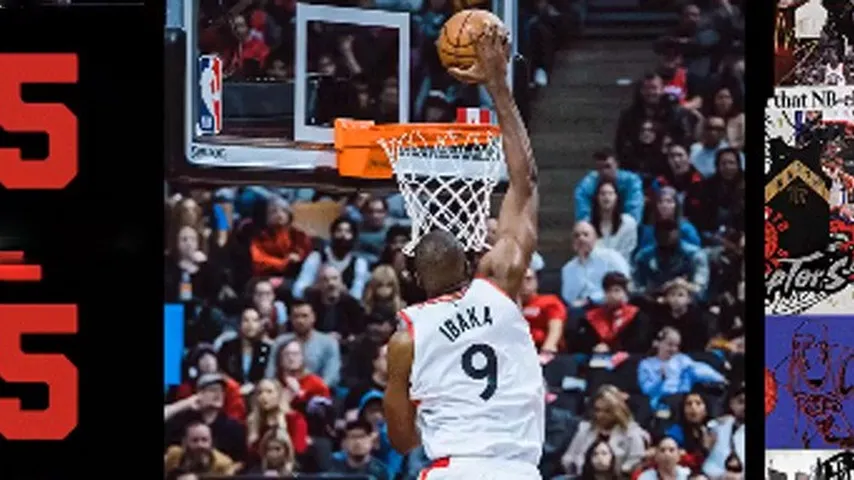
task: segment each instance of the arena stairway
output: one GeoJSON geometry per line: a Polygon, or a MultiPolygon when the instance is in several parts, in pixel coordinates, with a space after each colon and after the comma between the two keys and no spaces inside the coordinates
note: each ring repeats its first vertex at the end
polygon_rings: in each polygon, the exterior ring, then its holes
{"type": "Polygon", "coordinates": [[[624,39],[606,39],[582,37],[558,53],[548,86],[539,91],[532,106],[529,128],[539,168],[540,195],[539,250],[546,262],[546,269],[540,274],[541,291],[560,292],[560,268],[571,256],[571,231],[574,214],[573,190],[576,184],[593,165],[592,156],[593,151],[604,146],[612,146],[619,112],[631,102],[632,87],[618,84],[619,79],[635,79],[655,63],[650,41],[641,42],[624,39]]]}
{"type": "Polygon", "coordinates": [[[632,39],[653,40],[664,32],[666,28],[676,21],[677,15],[667,2],[653,3],[655,0],[588,0],[581,3],[584,28],[583,33],[584,38],[632,39]]]}

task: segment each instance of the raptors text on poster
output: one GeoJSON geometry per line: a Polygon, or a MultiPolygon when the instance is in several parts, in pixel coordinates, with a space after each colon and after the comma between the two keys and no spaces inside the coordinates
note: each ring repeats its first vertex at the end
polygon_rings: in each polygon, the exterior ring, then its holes
{"type": "Polygon", "coordinates": [[[9,134],[32,133],[46,133],[48,140],[48,156],[42,160],[24,159],[21,148],[0,145],[0,185],[11,190],[61,190],[75,178],[78,168],[78,124],[75,114],[63,104],[27,103],[22,99],[22,86],[30,84],[75,84],[78,80],[78,56],[73,53],[0,53],[0,128],[9,134]]]}

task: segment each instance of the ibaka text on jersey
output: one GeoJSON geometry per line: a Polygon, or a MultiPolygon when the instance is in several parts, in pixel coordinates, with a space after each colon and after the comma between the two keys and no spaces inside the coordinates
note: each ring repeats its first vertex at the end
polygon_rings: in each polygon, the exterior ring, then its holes
{"type": "Polygon", "coordinates": [[[456,341],[464,332],[477,327],[491,326],[493,323],[489,306],[483,306],[479,313],[477,307],[469,307],[464,311],[458,311],[455,318],[445,320],[439,327],[439,331],[452,342],[456,341]]]}

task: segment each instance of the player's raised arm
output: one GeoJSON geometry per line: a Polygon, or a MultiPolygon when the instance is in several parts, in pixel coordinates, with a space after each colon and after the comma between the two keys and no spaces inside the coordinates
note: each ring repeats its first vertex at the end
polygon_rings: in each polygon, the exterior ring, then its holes
{"type": "Polygon", "coordinates": [[[492,97],[502,134],[503,144],[509,179],[509,186],[502,203],[498,221],[498,237],[490,252],[483,257],[478,268],[479,274],[490,278],[512,296],[516,297],[537,242],[537,222],[538,206],[537,169],[527,132],[506,80],[510,43],[506,30],[500,26],[492,26],[487,28],[477,44],[478,61],[467,70],[449,69],[450,73],[462,81],[483,84],[492,97]]]}
{"type": "Polygon", "coordinates": [[[393,448],[402,454],[406,454],[420,444],[420,436],[415,422],[417,413],[416,408],[409,395],[410,374],[413,362],[414,352],[413,340],[406,330],[401,330],[394,334],[389,341],[387,354],[388,376],[387,384],[383,400],[384,413],[388,427],[389,440],[393,448]]]}

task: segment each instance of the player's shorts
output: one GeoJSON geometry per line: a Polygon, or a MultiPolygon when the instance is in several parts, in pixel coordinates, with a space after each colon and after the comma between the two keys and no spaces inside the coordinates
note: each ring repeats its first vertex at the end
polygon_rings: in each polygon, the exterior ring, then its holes
{"type": "Polygon", "coordinates": [[[540,480],[541,476],[536,466],[526,462],[487,458],[455,457],[438,459],[430,466],[421,471],[418,480],[540,480]]]}

